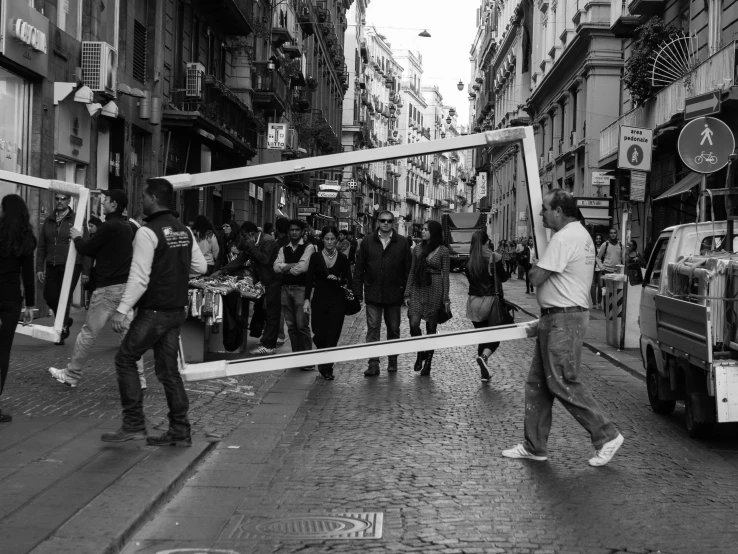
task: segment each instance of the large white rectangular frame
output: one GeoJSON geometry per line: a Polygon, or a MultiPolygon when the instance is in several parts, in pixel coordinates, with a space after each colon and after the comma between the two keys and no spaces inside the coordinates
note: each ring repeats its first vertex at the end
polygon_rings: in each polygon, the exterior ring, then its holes
{"type": "MultiPolygon", "coordinates": [[[[30,336],[45,341],[55,342],[59,340],[70,295],[70,291],[76,256],[75,242],[71,240],[65,268],[58,308],[55,314],[55,319],[52,327],[37,324],[19,325],[15,328],[17,333],[30,336]]],[[[55,192],[61,192],[77,197],[77,208],[75,214],[74,227],[79,229],[83,227],[89,196],[89,190],[82,185],[56,180],[51,180],[0,170],[0,180],[17,184],[55,192]]],[[[43,266],[43,260],[38,263],[43,266]]]]}
{"type": "MultiPolygon", "coordinates": [[[[512,128],[445,139],[372,149],[202,173],[172,175],[161,177],[171,183],[176,191],[227,184],[246,184],[253,180],[403,158],[519,142],[522,144],[529,203],[538,257],[542,256],[549,239],[542,225],[535,225],[535,215],[541,211],[542,199],[533,127],[512,128]]],[[[355,360],[380,355],[390,355],[469,344],[526,338],[534,335],[535,326],[535,322],[524,324],[402,339],[306,352],[228,361],[223,360],[186,365],[180,346],[180,370],[184,380],[190,381],[219,378],[323,363],[355,360]]]]}

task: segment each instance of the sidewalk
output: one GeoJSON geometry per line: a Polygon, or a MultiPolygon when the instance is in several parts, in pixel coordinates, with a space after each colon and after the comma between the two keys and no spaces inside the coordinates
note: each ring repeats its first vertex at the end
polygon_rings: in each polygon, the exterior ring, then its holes
{"type": "MultiPolygon", "coordinates": [[[[0,425],[0,541],[2,554],[66,551],[58,545],[65,545],[69,552],[116,552],[135,529],[175,491],[222,438],[230,434],[260,403],[283,372],[275,372],[185,384],[190,402],[190,420],[193,426],[193,446],[189,448],[160,448],[146,446],[142,440],[116,444],[100,442],[100,434],[120,428],[120,403],[113,361],[119,338],[108,326],[98,338],[78,387],[70,388],[55,381],[47,371],[50,366],[63,367],[68,361],[85,315],[84,309],[72,310],[75,323],[64,347],[20,335],[15,338],[6,388],[0,400],[0,409],[14,416],[13,422],[0,425]]],[[[149,434],[158,434],[167,428],[167,406],[163,389],[154,375],[153,355],[150,351],[144,358],[148,388],[143,399],[149,434]]],[[[249,348],[255,346],[257,340],[249,338],[249,348]]],[[[279,351],[290,351],[288,342],[279,351]]],[[[38,320],[49,325],[51,320],[38,320]]]]}
{"type": "MultiPolygon", "coordinates": [[[[608,345],[606,339],[606,321],[604,311],[595,309],[590,311],[590,320],[584,343],[587,348],[634,376],[645,381],[645,369],[642,362],[639,348],[628,348],[621,350],[616,347],[608,345]]],[[[525,281],[514,277],[503,285],[506,298],[519,306],[527,313],[537,319],[540,315],[540,309],[536,300],[535,294],[525,294],[525,281]]]]}

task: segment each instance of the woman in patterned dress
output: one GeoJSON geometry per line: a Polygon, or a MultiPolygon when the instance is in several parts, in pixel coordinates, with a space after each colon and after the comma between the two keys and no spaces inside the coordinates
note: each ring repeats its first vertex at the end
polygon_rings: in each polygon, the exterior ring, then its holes
{"type": "MultiPolygon", "coordinates": [[[[421,320],[426,320],[426,334],[435,334],[437,326],[437,311],[443,307],[448,314],[450,310],[449,287],[450,257],[448,248],[443,244],[441,223],[434,221],[428,221],[423,226],[421,233],[422,242],[412,251],[412,263],[405,292],[405,303],[408,307],[408,314],[411,336],[423,335],[420,326],[421,320]]],[[[414,370],[423,375],[430,375],[432,358],[435,351],[418,352],[414,370]]]]}

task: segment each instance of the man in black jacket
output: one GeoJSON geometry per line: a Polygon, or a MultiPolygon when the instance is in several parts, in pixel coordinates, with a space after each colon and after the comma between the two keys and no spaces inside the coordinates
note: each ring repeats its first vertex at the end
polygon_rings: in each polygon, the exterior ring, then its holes
{"type": "MultiPolygon", "coordinates": [[[[404,292],[411,265],[411,253],[408,240],[393,229],[394,217],[390,211],[382,211],[379,215],[379,226],[378,231],[366,237],[361,243],[357,252],[353,278],[354,295],[360,300],[366,300],[367,331],[366,342],[376,342],[380,341],[381,324],[383,316],[387,330],[387,340],[400,338],[400,321],[404,292]]],[[[379,375],[379,357],[369,358],[368,369],[363,373],[366,377],[379,375]]],[[[389,356],[387,372],[397,371],[397,356],[389,356]]]]}
{"type": "MultiPolygon", "coordinates": [[[[107,220],[99,226],[93,237],[85,241],[80,230],[72,227],[70,234],[79,253],[95,260],[94,279],[96,288],[92,295],[86,320],[76,340],[71,360],[66,369],[50,367],[49,371],[56,380],[71,387],[76,387],[87,359],[98,335],[116,311],[124,292],[131,264],[133,248],[133,231],[122,215],[128,204],[127,195],[121,190],[106,190],[102,205],[107,220]]],[[[127,317],[119,333],[121,342],[125,335],[133,315],[132,311],[127,317]]],[[[138,370],[142,388],[146,388],[146,382],[143,376],[143,362],[138,360],[138,370]]]]}

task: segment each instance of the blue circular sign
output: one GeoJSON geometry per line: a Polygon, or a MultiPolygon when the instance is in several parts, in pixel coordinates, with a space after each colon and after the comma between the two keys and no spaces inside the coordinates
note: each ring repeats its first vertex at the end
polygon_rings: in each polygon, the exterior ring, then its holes
{"type": "Polygon", "coordinates": [[[678,152],[684,164],[697,173],[709,174],[718,171],[727,165],[729,161],[729,157],[735,151],[735,141],[733,133],[726,123],[713,117],[705,117],[692,120],[681,130],[678,141],[678,152]]]}

